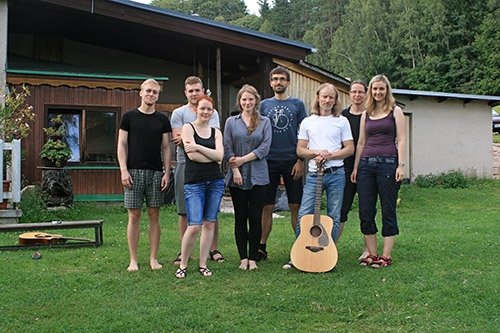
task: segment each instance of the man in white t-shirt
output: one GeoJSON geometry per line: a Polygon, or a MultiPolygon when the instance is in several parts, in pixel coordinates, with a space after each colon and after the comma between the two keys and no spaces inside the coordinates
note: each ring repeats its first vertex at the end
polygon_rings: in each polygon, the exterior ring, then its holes
{"type": "Polygon", "coordinates": [[[319,165],[323,165],[322,190],[326,190],[327,196],[327,214],[333,221],[332,240],[336,241],[339,224],[345,181],[343,159],[354,154],[354,148],[353,139],[348,119],[340,115],[341,109],[336,86],[326,83],[319,86],[316,92],[316,97],[313,109],[314,114],[308,117],[302,121],[298,136],[297,155],[302,158],[309,159],[308,172],[298,215],[298,221],[296,231],[296,237],[300,235],[300,219],[305,215],[314,213],[314,208],[316,192],[316,184],[318,175],[317,170],[319,165]]]}
{"type": "MultiPolygon", "coordinates": [[[[205,94],[202,81],[199,77],[191,76],[185,80],[185,88],[184,92],[188,102],[183,106],[174,110],[171,119],[172,133],[173,141],[177,147],[177,163],[175,173],[175,196],[179,218],[179,229],[181,241],[187,227],[187,217],[184,194],[184,183],[185,155],[184,150],[181,145],[181,131],[184,124],[192,122],[196,120],[195,105],[199,98],[205,94]]],[[[222,263],[225,259],[218,249],[218,240],[219,222],[217,221],[215,226],[214,237],[210,253],[210,259],[215,260],[222,263]]],[[[215,111],[208,125],[212,127],[220,128],[219,116],[217,111],[215,111]]],[[[180,252],[178,256],[174,261],[174,264],[180,264],[180,252]]]]}

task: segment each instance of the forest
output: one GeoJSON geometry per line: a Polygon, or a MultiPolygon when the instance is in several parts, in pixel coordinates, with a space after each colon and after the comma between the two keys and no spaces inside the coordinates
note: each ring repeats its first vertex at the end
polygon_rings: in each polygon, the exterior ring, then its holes
{"type": "Polygon", "coordinates": [[[395,88],[486,95],[500,95],[500,0],[302,0],[259,0],[260,16],[249,14],[243,0],[152,0],[151,5],[182,12],[287,38],[313,45],[317,52],[307,56],[306,61],[353,80],[360,79],[367,81],[376,74],[387,74],[395,88]]]}

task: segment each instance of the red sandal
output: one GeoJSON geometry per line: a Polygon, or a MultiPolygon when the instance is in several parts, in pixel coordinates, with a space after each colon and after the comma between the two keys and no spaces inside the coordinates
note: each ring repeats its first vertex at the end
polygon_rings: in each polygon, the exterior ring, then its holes
{"type": "Polygon", "coordinates": [[[368,267],[369,266],[378,260],[377,256],[375,255],[369,254],[367,257],[361,260],[359,265],[368,267]]]}
{"type": "Polygon", "coordinates": [[[379,256],[377,260],[374,261],[370,264],[371,268],[380,268],[392,265],[392,257],[379,256]],[[374,266],[377,265],[379,266],[374,266]]]}

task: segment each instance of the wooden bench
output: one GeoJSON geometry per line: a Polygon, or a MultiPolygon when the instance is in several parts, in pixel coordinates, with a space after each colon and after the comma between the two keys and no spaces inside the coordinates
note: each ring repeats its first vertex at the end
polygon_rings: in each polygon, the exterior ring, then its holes
{"type": "Polygon", "coordinates": [[[0,224],[0,232],[32,231],[48,230],[71,229],[94,228],[95,232],[95,241],[89,242],[85,241],[72,242],[74,241],[48,244],[34,244],[26,245],[4,246],[0,246],[0,250],[36,249],[38,248],[53,247],[98,247],[103,244],[103,233],[102,228],[103,220],[89,220],[87,221],[57,221],[45,223],[30,223],[8,224],[0,224]]]}

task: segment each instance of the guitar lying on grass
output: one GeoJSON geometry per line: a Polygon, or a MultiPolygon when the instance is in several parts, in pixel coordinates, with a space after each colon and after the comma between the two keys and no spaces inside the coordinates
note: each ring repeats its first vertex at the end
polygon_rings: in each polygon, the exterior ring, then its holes
{"type": "Polygon", "coordinates": [[[318,165],[314,215],[309,214],[302,217],[300,221],[300,226],[301,232],[294,244],[291,251],[291,260],[294,266],[301,271],[312,272],[326,272],[332,270],[335,266],[338,259],[338,255],[336,247],[331,235],[333,227],[333,220],[328,216],[320,215],[322,188],[323,164],[318,165]]]}
{"type": "Polygon", "coordinates": [[[95,242],[94,240],[82,238],[68,237],[63,237],[62,235],[58,235],[50,234],[42,232],[32,232],[28,233],[24,233],[19,236],[19,245],[40,244],[49,244],[53,243],[64,242],[67,240],[78,240],[91,242],[95,242]]]}

